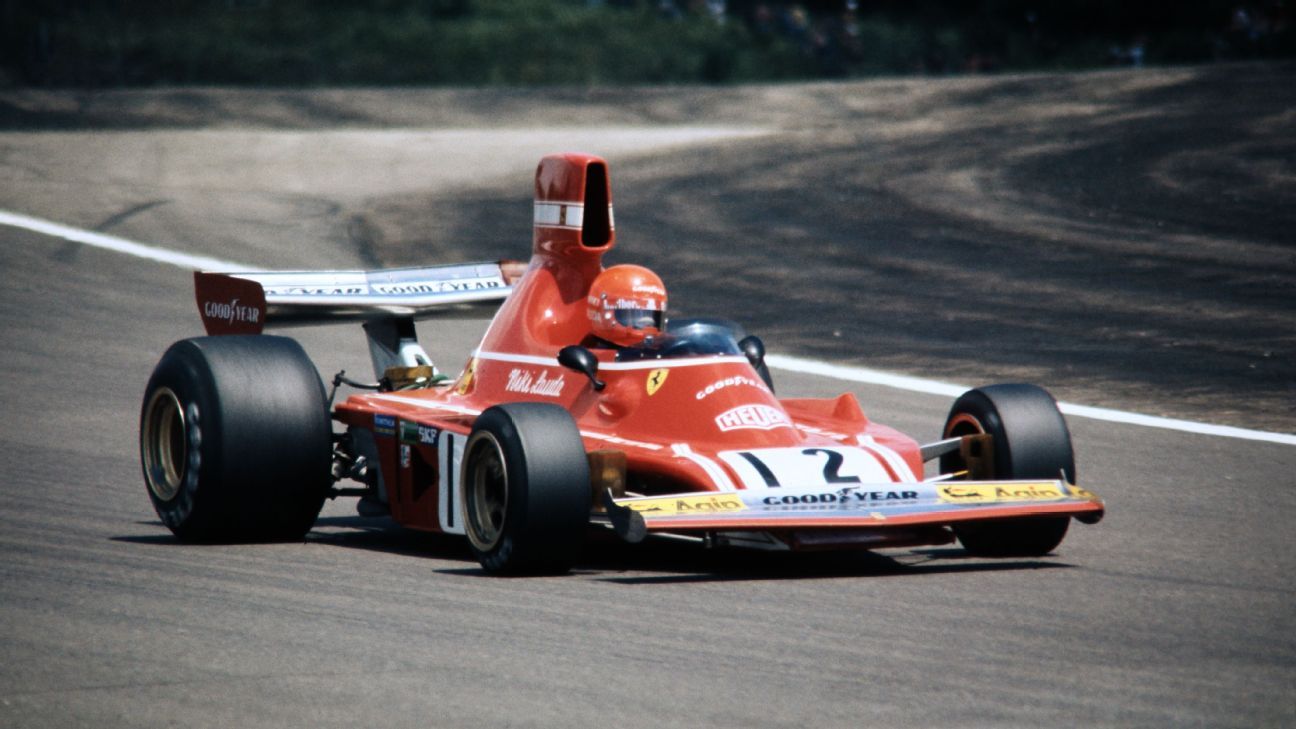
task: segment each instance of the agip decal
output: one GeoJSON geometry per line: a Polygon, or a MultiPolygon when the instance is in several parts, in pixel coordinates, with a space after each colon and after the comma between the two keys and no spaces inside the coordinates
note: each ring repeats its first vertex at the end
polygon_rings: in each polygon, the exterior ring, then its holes
{"type": "Polygon", "coordinates": [[[963,485],[956,483],[951,483],[938,487],[937,493],[940,500],[947,503],[964,504],[977,504],[1007,502],[1059,500],[1068,497],[1055,482],[1028,483],[1024,482],[1001,484],[975,484],[963,485]]]}
{"type": "Polygon", "coordinates": [[[746,506],[737,495],[727,494],[708,494],[637,500],[624,504],[629,508],[639,512],[648,517],[659,516],[679,516],[738,512],[746,510],[746,506]]]}

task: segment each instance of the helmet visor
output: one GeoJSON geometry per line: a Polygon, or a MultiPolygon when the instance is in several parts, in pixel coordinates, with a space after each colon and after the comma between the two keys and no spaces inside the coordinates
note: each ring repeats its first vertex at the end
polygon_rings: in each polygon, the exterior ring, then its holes
{"type": "Polygon", "coordinates": [[[616,309],[615,314],[616,321],[623,326],[636,330],[641,329],[654,328],[661,331],[665,313],[659,310],[639,309],[616,309]]]}

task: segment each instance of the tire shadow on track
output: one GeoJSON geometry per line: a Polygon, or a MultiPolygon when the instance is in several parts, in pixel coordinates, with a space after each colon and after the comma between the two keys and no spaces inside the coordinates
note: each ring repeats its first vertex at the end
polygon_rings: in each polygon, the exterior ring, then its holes
{"type": "MultiPolygon", "coordinates": [[[[640,544],[626,544],[601,532],[592,532],[584,552],[569,576],[625,584],[665,584],[672,583],[882,577],[911,577],[954,573],[1064,569],[1073,568],[1069,563],[1036,559],[990,560],[970,557],[959,548],[916,550],[892,554],[864,551],[804,553],[764,552],[734,548],[710,549],[697,545],[656,539],[640,544]]],[[[464,576],[490,576],[478,566],[463,537],[406,530],[387,518],[345,517],[322,517],[306,538],[306,543],[395,555],[465,563],[472,566],[433,569],[436,573],[464,576]]],[[[114,541],[154,545],[180,545],[171,534],[113,537],[114,541]]]]}

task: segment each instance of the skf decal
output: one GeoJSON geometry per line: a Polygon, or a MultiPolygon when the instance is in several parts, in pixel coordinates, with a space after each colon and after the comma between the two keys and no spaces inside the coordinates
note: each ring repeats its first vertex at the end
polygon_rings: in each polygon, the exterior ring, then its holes
{"type": "Polygon", "coordinates": [[[510,371],[505,389],[512,392],[545,396],[550,397],[559,397],[565,385],[565,380],[561,374],[552,377],[545,371],[540,371],[538,376],[532,371],[520,368],[516,368],[510,371]]]}
{"type": "Polygon", "coordinates": [[[401,420],[400,425],[400,443],[429,445],[436,446],[440,429],[408,421],[401,420]]]}
{"type": "Polygon", "coordinates": [[[939,498],[946,503],[968,503],[972,504],[1021,501],[1044,501],[1061,499],[1067,497],[1055,483],[1044,482],[1040,483],[1017,483],[1006,485],[960,485],[955,483],[940,486],[937,491],[939,498]]]}
{"type": "Polygon", "coordinates": [[[469,362],[460,378],[459,384],[456,389],[459,395],[464,395],[468,393],[472,387],[477,362],[477,358],[472,358],[469,362]]]}
{"type": "Polygon", "coordinates": [[[779,409],[768,405],[753,404],[736,407],[721,414],[714,419],[720,431],[729,431],[743,429],[769,430],[781,427],[793,427],[787,416],[779,409]]]}
{"type": "Polygon", "coordinates": [[[646,383],[647,394],[650,396],[654,395],[661,387],[669,374],[669,369],[654,369],[649,374],[646,383]]]}
{"type": "Polygon", "coordinates": [[[626,503],[627,507],[651,517],[656,516],[675,516],[720,513],[741,512],[747,508],[736,495],[724,494],[688,496],[642,500],[626,503]]]}
{"type": "Polygon", "coordinates": [[[417,437],[420,444],[436,446],[438,442],[440,432],[438,428],[424,425],[419,425],[417,429],[417,437]]]}
{"type": "Polygon", "coordinates": [[[380,414],[374,414],[374,432],[377,434],[391,436],[396,435],[396,427],[397,425],[395,416],[380,414]]]}

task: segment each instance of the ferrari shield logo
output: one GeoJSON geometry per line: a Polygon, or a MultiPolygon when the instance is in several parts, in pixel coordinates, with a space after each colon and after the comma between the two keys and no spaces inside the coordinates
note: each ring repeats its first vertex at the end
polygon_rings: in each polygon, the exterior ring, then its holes
{"type": "Polygon", "coordinates": [[[646,389],[649,396],[653,395],[659,390],[669,374],[669,369],[654,369],[649,374],[646,383],[646,389]]]}

